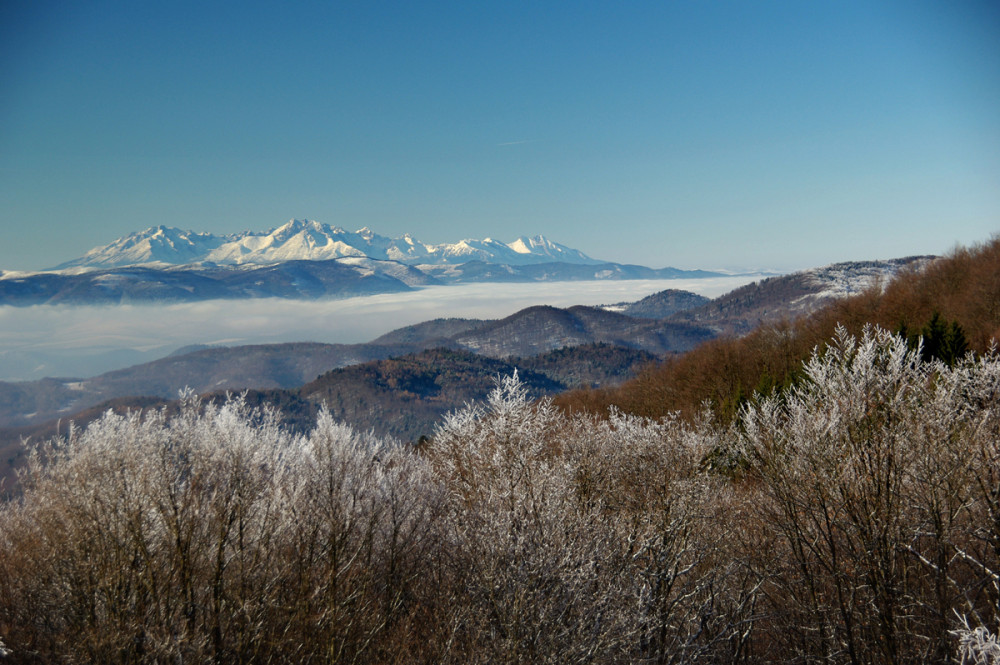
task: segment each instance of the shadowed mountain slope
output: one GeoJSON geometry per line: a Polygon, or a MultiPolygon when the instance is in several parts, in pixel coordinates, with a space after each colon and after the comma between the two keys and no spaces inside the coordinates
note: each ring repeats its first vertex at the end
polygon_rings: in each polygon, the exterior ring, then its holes
{"type": "Polygon", "coordinates": [[[463,348],[492,357],[523,356],[534,355],[565,347],[598,342],[644,350],[658,354],[687,351],[714,336],[710,330],[690,324],[638,319],[598,308],[579,306],[563,309],[547,306],[535,306],[505,318],[454,336],[452,340],[463,348]]]}
{"type": "Polygon", "coordinates": [[[679,312],[692,309],[706,304],[710,302],[709,298],[687,291],[675,289],[669,289],[652,294],[636,302],[628,303],[621,303],[602,307],[602,309],[640,318],[660,319],[666,318],[679,312]]]}
{"type": "Polygon", "coordinates": [[[845,262],[766,279],[743,286],[697,307],[685,309],[669,317],[670,321],[706,326],[723,334],[743,335],[763,324],[795,319],[818,310],[835,300],[855,295],[876,284],[884,284],[901,271],[917,270],[935,257],[913,256],[893,260],[845,262]]]}
{"type": "Polygon", "coordinates": [[[627,412],[656,418],[676,411],[693,418],[709,402],[717,418],[729,420],[755,391],[766,393],[786,388],[796,382],[802,361],[833,336],[838,325],[859,337],[865,325],[876,325],[908,336],[914,344],[921,334],[955,334],[956,327],[972,351],[983,353],[1000,337],[1000,237],[982,245],[956,251],[947,257],[931,260],[922,257],[901,260],[904,268],[884,285],[877,284],[848,297],[827,299],[824,306],[809,295],[817,309],[791,322],[785,307],[778,318],[769,303],[776,292],[802,303],[803,275],[790,276],[745,287],[681,316],[702,323],[722,322],[738,330],[740,321],[764,323],[745,336],[717,338],[685,355],[669,358],[661,365],[649,369],[636,378],[612,389],[576,391],[559,396],[556,401],[566,409],[605,413],[610,406],[627,412]],[[933,331],[935,321],[939,321],[938,333],[933,331]]]}
{"type": "Polygon", "coordinates": [[[130,396],[142,396],[172,399],[187,386],[199,393],[224,390],[295,388],[332,369],[438,347],[462,349],[493,357],[532,356],[560,348],[601,342],[659,354],[681,352],[712,336],[711,331],[690,325],[641,320],[592,308],[577,307],[566,310],[549,307],[525,309],[499,321],[442,319],[400,329],[367,344],[294,343],[208,348],[106,373],[89,379],[49,379],[27,382],[0,382],[0,427],[21,427],[69,415],[107,400],[130,396]]]}
{"type": "Polygon", "coordinates": [[[516,372],[534,396],[553,395],[574,387],[598,385],[614,385],[636,374],[639,369],[655,361],[658,357],[647,352],[602,344],[588,344],[531,357],[496,359],[460,350],[438,348],[404,356],[336,369],[289,393],[316,406],[325,405],[334,416],[359,428],[412,441],[423,435],[432,435],[434,426],[444,413],[459,408],[468,402],[482,400],[495,386],[497,378],[516,372]]]}
{"type": "Polygon", "coordinates": [[[414,285],[433,284],[435,280],[419,270],[393,262],[343,260],[324,261],[288,261],[273,265],[247,268],[209,265],[162,268],[150,267],[126,267],[79,272],[0,275],[0,304],[19,306],[43,304],[114,304],[134,302],[191,302],[214,299],[237,299],[271,297],[302,299],[325,297],[338,298],[407,291],[414,285]]]}
{"type": "MultiPolygon", "coordinates": [[[[300,381],[290,388],[261,388],[244,390],[249,405],[277,407],[286,425],[303,430],[310,428],[320,407],[325,404],[335,416],[359,428],[408,440],[431,434],[435,424],[445,412],[461,407],[468,401],[483,399],[493,388],[496,377],[518,372],[535,396],[552,395],[571,388],[616,385],[657,360],[657,356],[644,351],[594,343],[528,358],[494,359],[460,350],[437,348],[388,359],[365,362],[329,371],[307,383],[300,381]]],[[[20,438],[43,439],[65,431],[71,421],[82,427],[110,408],[119,411],[168,406],[177,398],[177,391],[160,396],[118,397],[66,413],[64,418],[0,430],[0,477],[4,476],[23,454],[20,438]]],[[[209,399],[225,399],[225,389],[198,391],[209,399]]],[[[260,357],[247,363],[268,362],[266,346],[259,348],[260,357]]],[[[301,369],[285,367],[290,382],[301,369]]],[[[307,353],[309,345],[301,345],[300,350],[307,353]]]]}
{"type": "Polygon", "coordinates": [[[189,387],[199,393],[223,390],[282,388],[295,388],[332,368],[414,351],[413,346],[397,345],[388,346],[367,344],[343,345],[308,343],[291,343],[232,347],[213,347],[181,355],[174,355],[151,362],[107,373],[88,379],[46,379],[28,382],[0,382],[0,427],[21,426],[70,415],[105,401],[128,396],[140,396],[174,399],[182,388],[189,387]]]}

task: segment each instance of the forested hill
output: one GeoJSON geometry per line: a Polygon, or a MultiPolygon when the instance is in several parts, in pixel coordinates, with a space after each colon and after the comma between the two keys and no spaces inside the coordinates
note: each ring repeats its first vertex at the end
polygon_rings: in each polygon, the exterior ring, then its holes
{"type": "MultiPolygon", "coordinates": [[[[590,307],[531,307],[496,321],[441,319],[402,328],[366,344],[295,343],[206,348],[107,373],[87,379],[66,378],[21,382],[0,382],[0,428],[29,426],[60,417],[67,417],[108,400],[137,395],[172,399],[186,386],[199,393],[227,390],[296,388],[331,369],[408,354],[439,347],[470,351],[493,358],[526,357],[572,346],[605,343],[658,354],[685,352],[715,334],[709,329],[685,323],[639,319],[590,307]]],[[[607,383],[601,379],[589,383],[607,383]]]]}
{"type": "MultiPolygon", "coordinates": [[[[284,423],[294,429],[309,430],[323,404],[337,417],[362,430],[412,440],[431,433],[442,415],[467,403],[483,399],[495,386],[496,378],[516,373],[535,398],[577,388],[615,385],[636,376],[642,368],[657,361],[660,357],[643,350],[598,343],[559,349],[535,356],[494,359],[462,350],[441,347],[332,369],[300,387],[301,382],[285,388],[270,386],[239,390],[251,405],[273,407],[280,411],[284,423]]],[[[157,395],[117,396],[74,412],[73,417],[0,430],[0,457],[6,462],[0,469],[1,480],[23,455],[22,437],[42,440],[66,431],[70,420],[78,427],[84,426],[109,409],[123,412],[174,404],[177,390],[157,395]]],[[[225,401],[232,389],[200,391],[208,400],[225,401]]]]}
{"type": "Polygon", "coordinates": [[[743,335],[764,324],[792,320],[819,310],[835,300],[859,294],[874,285],[883,285],[898,274],[918,270],[932,260],[933,256],[912,256],[891,260],[842,262],[753,282],[700,305],[680,309],[669,317],[669,321],[710,327],[722,334],[743,335]]]}
{"type": "Polygon", "coordinates": [[[265,401],[279,404],[286,418],[309,422],[322,404],[336,419],[350,423],[357,428],[412,441],[423,435],[430,436],[443,415],[468,403],[482,400],[495,388],[498,378],[516,373],[531,395],[537,397],[558,394],[574,387],[616,384],[635,375],[639,369],[655,361],[658,357],[647,352],[604,344],[589,344],[522,358],[495,359],[460,350],[438,348],[396,358],[370,362],[333,370],[294,391],[269,391],[265,401]]]}
{"type": "MultiPolygon", "coordinates": [[[[761,316],[759,327],[742,337],[723,337],[709,342],[683,356],[673,357],[619,387],[573,391],[557,398],[557,403],[569,411],[583,410],[604,413],[612,406],[630,413],[658,417],[677,410],[689,418],[702,411],[707,401],[718,418],[728,420],[755,391],[768,392],[794,382],[803,362],[816,347],[824,345],[833,335],[838,325],[859,336],[866,325],[876,325],[908,337],[913,344],[922,336],[928,353],[952,358],[966,348],[982,354],[994,340],[1000,340],[1000,237],[986,243],[957,250],[942,258],[914,257],[910,270],[901,270],[883,286],[879,284],[842,298],[832,298],[818,310],[794,320],[761,316]]],[[[677,317],[709,325],[714,316],[733,322],[723,312],[753,303],[757,285],[749,285],[698,309],[682,313],[677,317]]],[[[775,284],[788,283],[795,290],[788,278],[777,278],[775,284]]],[[[760,315],[767,308],[756,308],[760,315]]]]}

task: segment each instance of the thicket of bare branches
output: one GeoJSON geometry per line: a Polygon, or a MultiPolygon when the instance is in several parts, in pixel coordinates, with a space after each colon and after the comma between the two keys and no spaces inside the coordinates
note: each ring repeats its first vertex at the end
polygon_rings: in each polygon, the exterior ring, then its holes
{"type": "Polygon", "coordinates": [[[739,444],[748,467],[747,479],[757,484],[760,525],[773,535],[773,548],[757,565],[763,572],[770,621],[765,623],[769,644],[811,660],[852,663],[946,662],[955,655],[953,630],[957,611],[975,617],[976,624],[995,627],[998,617],[998,490],[1000,486],[1000,364],[993,355],[954,366],[924,362],[900,340],[882,330],[869,330],[860,341],[841,331],[825,353],[816,355],[804,366],[806,379],[800,386],[745,410],[738,428],[739,444]]]}
{"type": "Polygon", "coordinates": [[[842,332],[806,364],[795,387],[751,401],[733,426],[670,418],[651,420],[615,412],[608,418],[564,415],[547,401],[531,402],[515,376],[502,380],[487,402],[449,415],[421,452],[359,433],[323,414],[308,437],[281,431],[273,414],[251,410],[238,398],[220,407],[187,397],[179,414],[113,415],[34,450],[20,498],[0,508],[0,655],[14,662],[419,663],[854,663],[995,662],[1000,580],[1000,360],[992,353],[953,365],[925,362],[904,341],[878,329],[856,338],[842,332]]]}

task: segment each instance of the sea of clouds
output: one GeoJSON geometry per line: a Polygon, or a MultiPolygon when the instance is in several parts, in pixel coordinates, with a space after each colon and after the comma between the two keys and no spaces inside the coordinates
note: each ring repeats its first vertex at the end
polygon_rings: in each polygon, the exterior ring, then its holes
{"type": "Polygon", "coordinates": [[[0,380],[13,381],[53,377],[85,377],[162,357],[182,347],[200,344],[231,346],[249,344],[308,341],[332,343],[364,343],[392,330],[431,319],[448,317],[500,319],[528,306],[545,304],[560,307],[631,302],[665,289],[682,289],[713,298],[755,279],[752,275],[705,279],[647,280],[496,284],[471,284],[427,287],[411,292],[334,300],[289,300],[281,299],[217,300],[194,303],[105,306],[40,305],[24,308],[0,306],[0,380]]]}

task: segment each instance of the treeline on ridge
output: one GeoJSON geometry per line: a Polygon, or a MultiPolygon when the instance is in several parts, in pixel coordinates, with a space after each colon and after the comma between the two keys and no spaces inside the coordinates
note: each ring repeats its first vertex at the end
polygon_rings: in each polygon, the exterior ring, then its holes
{"type": "Polygon", "coordinates": [[[838,325],[858,336],[866,325],[876,325],[907,337],[913,343],[923,335],[925,348],[930,347],[953,360],[956,350],[950,341],[957,333],[959,346],[977,353],[985,352],[1000,335],[1000,237],[970,248],[959,248],[919,269],[904,269],[887,284],[877,284],[860,294],[836,300],[820,310],[797,320],[764,324],[742,337],[722,337],[705,343],[686,354],[668,357],[662,364],[649,367],[636,378],[615,387],[575,390],[556,397],[556,404],[569,411],[605,413],[610,406],[635,415],[659,417],[675,411],[690,419],[709,406],[717,418],[728,422],[755,392],[766,393],[794,383],[805,358],[832,337],[838,325]]]}

